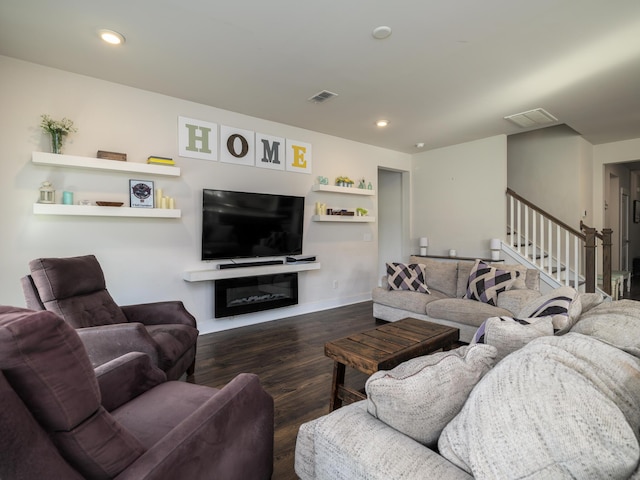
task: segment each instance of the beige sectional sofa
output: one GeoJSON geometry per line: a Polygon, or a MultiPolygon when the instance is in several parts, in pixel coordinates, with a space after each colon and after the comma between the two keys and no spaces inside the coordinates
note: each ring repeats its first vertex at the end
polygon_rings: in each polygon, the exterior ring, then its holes
{"type": "Polygon", "coordinates": [[[412,256],[409,263],[425,264],[426,270],[426,283],[429,289],[429,294],[403,290],[391,290],[384,278],[383,286],[374,288],[372,293],[374,317],[386,321],[396,321],[403,318],[412,317],[458,328],[460,332],[460,340],[466,342],[470,341],[478,328],[487,318],[499,316],[514,316],[528,303],[541,295],[539,288],[539,271],[519,265],[497,263],[489,265],[504,270],[514,270],[520,273],[512,288],[498,295],[497,306],[463,298],[466,292],[468,279],[475,262],[463,260],[444,260],[412,256]]]}
{"type": "MultiPolygon", "coordinates": [[[[478,478],[576,479],[640,479],[640,302],[626,300],[597,304],[596,294],[574,295],[569,311],[568,333],[563,335],[538,333],[538,337],[527,342],[533,324],[504,321],[501,326],[503,335],[490,340],[410,360],[389,371],[378,371],[366,383],[367,399],[344,407],[300,426],[296,445],[295,470],[301,480],[344,480],[433,479],[446,480],[478,478]],[[499,361],[497,353],[504,345],[505,334],[511,338],[511,351],[499,361]]],[[[558,293],[566,297],[566,288],[558,293]]]]}

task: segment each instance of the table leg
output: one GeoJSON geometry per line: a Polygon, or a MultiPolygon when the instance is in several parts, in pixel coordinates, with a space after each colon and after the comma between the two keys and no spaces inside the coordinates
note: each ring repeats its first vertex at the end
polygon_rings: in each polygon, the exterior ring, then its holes
{"type": "Polygon", "coordinates": [[[334,411],[342,406],[342,400],[339,396],[339,392],[340,388],[344,385],[345,373],[345,365],[339,362],[335,361],[334,363],[333,376],[332,388],[330,404],[330,411],[334,411]]]}

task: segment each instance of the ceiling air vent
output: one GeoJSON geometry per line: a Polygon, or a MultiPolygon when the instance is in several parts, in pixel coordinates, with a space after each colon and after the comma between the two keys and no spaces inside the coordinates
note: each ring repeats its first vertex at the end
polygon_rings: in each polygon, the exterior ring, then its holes
{"type": "Polygon", "coordinates": [[[310,101],[314,103],[322,103],[327,101],[334,97],[338,96],[338,94],[325,90],[319,92],[308,99],[309,102],[310,101]]]}
{"type": "Polygon", "coordinates": [[[511,115],[504,117],[505,119],[510,121],[522,128],[527,128],[537,126],[547,125],[558,121],[558,119],[542,108],[535,109],[520,113],[511,115]]]}

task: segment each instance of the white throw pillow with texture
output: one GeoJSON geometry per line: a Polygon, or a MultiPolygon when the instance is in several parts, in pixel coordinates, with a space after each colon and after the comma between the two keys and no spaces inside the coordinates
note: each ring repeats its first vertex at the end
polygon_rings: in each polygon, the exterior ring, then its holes
{"type": "Polygon", "coordinates": [[[507,357],[489,372],[473,390],[461,411],[444,429],[438,443],[440,454],[477,478],[577,478],[581,479],[628,478],[635,470],[640,459],[640,394],[640,360],[608,344],[584,335],[569,333],[563,336],[550,336],[537,339],[507,357]]]}
{"type": "Polygon", "coordinates": [[[392,427],[417,441],[428,446],[434,446],[443,428],[461,409],[469,393],[477,383],[495,363],[496,349],[488,345],[477,344],[472,346],[465,346],[454,350],[441,352],[409,360],[388,371],[380,371],[373,374],[366,382],[367,407],[370,414],[392,427]]]}
{"type": "Polygon", "coordinates": [[[635,356],[640,358],[640,302],[632,300],[625,299],[621,300],[603,303],[583,314],[570,331],[591,336],[613,345],[635,356]]]}

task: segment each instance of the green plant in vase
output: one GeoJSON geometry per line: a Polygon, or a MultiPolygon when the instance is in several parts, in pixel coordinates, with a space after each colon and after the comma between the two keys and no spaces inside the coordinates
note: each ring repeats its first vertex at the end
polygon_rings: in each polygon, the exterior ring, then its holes
{"type": "Polygon", "coordinates": [[[78,131],[73,125],[73,121],[66,118],[59,120],[54,120],[48,115],[45,114],[41,116],[41,126],[45,132],[47,132],[51,137],[52,152],[57,154],[61,153],[64,137],[70,133],[78,131]]]}

